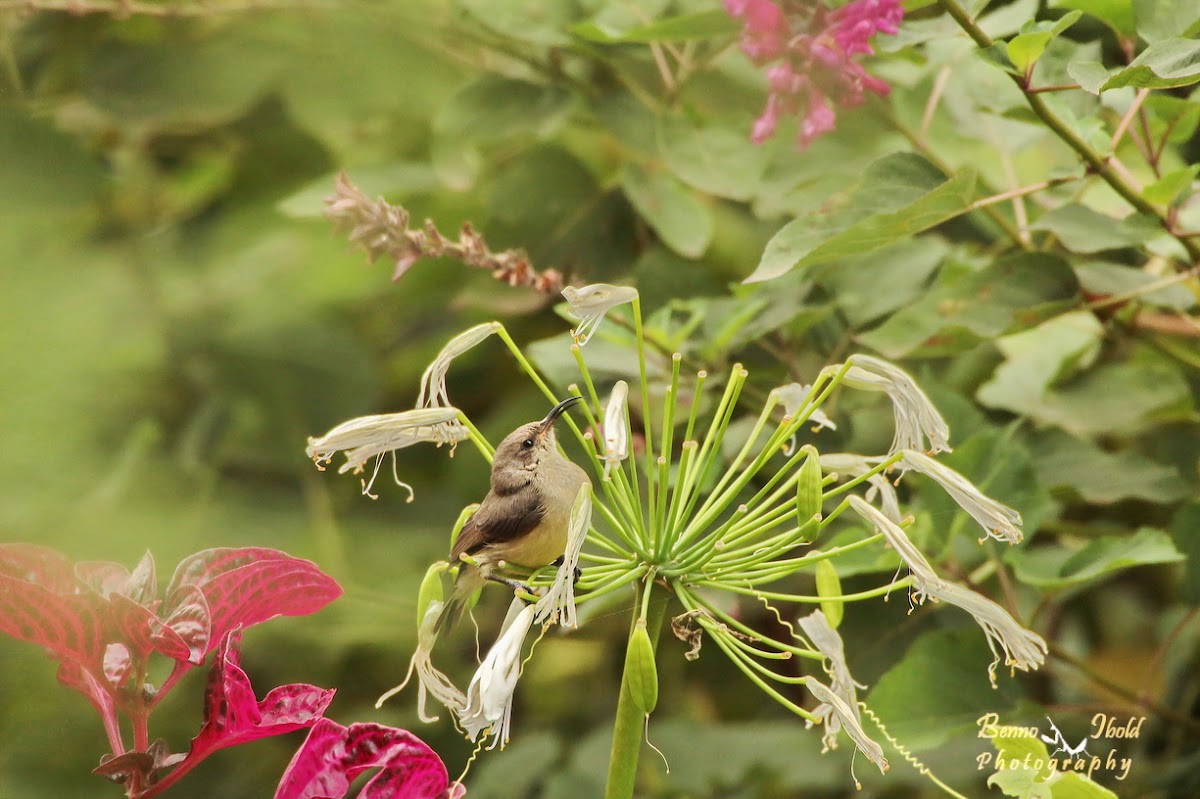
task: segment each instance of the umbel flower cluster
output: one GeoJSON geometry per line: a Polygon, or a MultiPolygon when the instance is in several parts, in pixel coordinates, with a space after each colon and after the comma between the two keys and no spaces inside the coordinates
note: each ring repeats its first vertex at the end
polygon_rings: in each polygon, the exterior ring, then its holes
{"type": "Polygon", "coordinates": [[[725,0],[726,11],[744,22],[740,48],[758,66],[772,65],[768,68],[769,96],[765,109],[754,125],[751,138],[759,144],[773,135],[781,117],[800,115],[797,146],[801,151],[820,136],[835,129],[837,106],[847,108],[863,104],[867,92],[885,97],[889,91],[888,83],[868,73],[854,57],[875,53],[869,42],[876,33],[896,34],[904,12],[899,0],[854,0],[833,11],[818,0],[725,0]]]}
{"type": "MultiPolygon", "coordinates": [[[[650,352],[636,290],[598,284],[564,291],[570,310],[579,320],[571,346],[581,378],[565,390],[582,396],[583,425],[564,417],[592,467],[595,497],[584,487],[572,510],[567,553],[554,575],[523,575],[534,593],[517,591],[504,626],[464,692],[432,663],[441,608],[441,576],[455,564],[435,563],[422,586],[418,604],[419,643],[408,672],[418,676],[421,718],[430,720],[429,696],[448,709],[470,739],[501,746],[509,737],[512,701],[532,628],[577,624],[576,606],[622,590],[636,597],[626,676],[638,709],[649,714],[657,701],[654,647],[644,643],[653,593],[665,593],[682,607],[671,629],[693,647],[686,657],[695,658],[707,638],[764,693],[813,725],[823,725],[826,748],[836,748],[841,732],[881,771],[889,767],[883,751],[866,728],[838,627],[846,606],[908,589],[914,607],[928,600],[964,610],[977,620],[995,657],[989,670],[993,683],[998,665],[1030,671],[1044,662],[1046,643],[993,601],[938,574],[910,538],[893,482],[914,471],[933,479],[977,522],[984,537],[1012,544],[1021,540],[1020,514],[984,494],[934,456],[949,449],[947,424],[909,374],[885,361],[860,354],[821,370],[810,385],[793,384],[770,389],[741,445],[729,441],[750,373],[735,364],[709,403],[698,401],[710,387],[706,372],[683,377],[681,356],[650,352]],[[836,425],[821,408],[842,387],[886,394],[894,410],[895,434],[890,450],[882,454],[822,453],[813,445],[795,446],[799,431],[836,425]],[[636,343],[637,381],[596,385],[583,348],[615,306],[636,343]],[[852,551],[887,546],[908,570],[874,589],[847,594],[839,586],[837,560],[852,551]],[[796,604],[813,606],[778,638],[740,621],[720,593],[752,598],[785,619],[780,608],[796,604]],[[817,596],[790,593],[787,578],[802,573],[816,576],[817,596]],[[630,397],[640,401],[641,441],[636,449],[631,443],[630,397]],[[816,702],[811,710],[796,703],[781,688],[803,684],[816,702]],[[830,539],[850,518],[866,531],[856,540],[830,539]],[[782,671],[779,664],[796,657],[813,661],[807,676],[782,671]]],[[[341,450],[347,457],[340,470],[363,474],[364,492],[369,491],[388,452],[419,442],[453,445],[468,440],[489,460],[494,450],[464,413],[451,406],[444,379],[453,359],[496,335],[549,402],[560,398],[498,322],[473,327],[450,341],[424,374],[416,409],[352,420],[309,442],[308,453],[321,465],[341,450]]],[[[459,517],[459,529],[474,509],[467,507],[459,517]]]]}

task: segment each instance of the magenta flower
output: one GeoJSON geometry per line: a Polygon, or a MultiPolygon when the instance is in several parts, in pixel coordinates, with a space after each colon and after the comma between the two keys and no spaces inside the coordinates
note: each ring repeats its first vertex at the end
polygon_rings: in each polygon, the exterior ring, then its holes
{"type": "Polygon", "coordinates": [[[28,544],[0,544],[0,632],[42,646],[59,662],[58,679],[65,686],[82,694],[100,714],[111,749],[95,772],[125,782],[128,795],[145,799],[160,792],[217,749],[313,725],[326,708],[334,693],[303,684],[275,688],[262,703],[256,702],[248,678],[238,665],[239,630],[281,615],[303,615],[317,611],[341,594],[341,587],[314,564],[269,548],[209,549],[182,560],[160,600],[154,560],[147,552],[132,573],[116,562],[82,562],[74,565],[56,550],[28,544]],[[164,742],[149,743],[148,720],[152,711],[180,678],[214,651],[218,652],[209,677],[203,725],[188,754],[171,754],[164,742]],[[155,654],[175,662],[171,672],[159,687],[146,682],[149,660],[155,654]],[[134,744],[125,745],[118,715],[129,718],[134,744]]]}
{"type": "Polygon", "coordinates": [[[724,0],[728,13],[743,20],[740,48],[759,66],[778,61],[768,70],[769,94],[765,109],[753,127],[751,139],[759,144],[774,134],[781,116],[801,115],[796,146],[802,151],[816,138],[835,129],[837,107],[854,107],[864,102],[866,92],[884,96],[890,91],[887,83],[869,74],[852,56],[875,53],[869,42],[876,33],[896,34],[904,13],[899,0],[855,0],[833,11],[815,0],[782,0],[777,4],[768,0],[724,0]]]}

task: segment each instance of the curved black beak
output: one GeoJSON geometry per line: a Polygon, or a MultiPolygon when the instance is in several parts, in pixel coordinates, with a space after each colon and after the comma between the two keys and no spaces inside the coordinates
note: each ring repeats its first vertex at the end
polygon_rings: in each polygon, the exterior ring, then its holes
{"type": "Polygon", "coordinates": [[[543,431],[550,429],[561,415],[573,404],[583,399],[583,397],[578,395],[572,395],[557,404],[540,423],[539,427],[543,431]]]}

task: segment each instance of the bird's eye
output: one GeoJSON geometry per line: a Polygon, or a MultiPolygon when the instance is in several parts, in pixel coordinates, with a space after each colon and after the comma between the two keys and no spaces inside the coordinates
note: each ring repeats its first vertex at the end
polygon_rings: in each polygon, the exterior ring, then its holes
{"type": "Polygon", "coordinates": [[[534,441],[531,437],[523,441],[522,445],[524,449],[531,449],[534,445],[534,441]]]}

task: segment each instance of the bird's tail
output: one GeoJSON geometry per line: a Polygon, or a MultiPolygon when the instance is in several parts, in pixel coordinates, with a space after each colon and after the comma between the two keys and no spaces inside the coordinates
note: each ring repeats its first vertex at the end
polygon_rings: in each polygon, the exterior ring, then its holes
{"type": "Polygon", "coordinates": [[[456,627],[465,611],[475,603],[479,592],[486,583],[486,578],[478,567],[470,563],[462,562],[459,567],[458,575],[450,595],[446,600],[441,613],[434,625],[434,633],[440,633],[443,629],[448,631],[456,627]]]}

